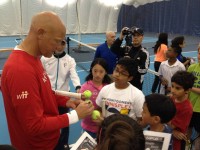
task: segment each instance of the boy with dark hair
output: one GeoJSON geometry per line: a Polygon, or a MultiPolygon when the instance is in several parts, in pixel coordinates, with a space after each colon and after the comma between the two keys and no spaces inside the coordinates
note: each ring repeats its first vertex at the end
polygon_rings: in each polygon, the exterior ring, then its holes
{"type": "Polygon", "coordinates": [[[158,70],[160,80],[162,85],[161,86],[159,94],[160,93],[161,94],[165,94],[166,96],[169,92],[170,94],[171,88],[171,78],[177,71],[181,70],[185,70],[185,66],[178,60],[177,61],[177,57],[179,53],[179,49],[175,47],[169,47],[169,48],[166,53],[166,57],[169,59],[161,63],[160,67],[159,68],[159,72],[158,70]]]}
{"type": "Polygon", "coordinates": [[[100,110],[102,110],[103,117],[107,117],[111,115],[112,114],[119,113],[127,115],[136,120],[139,121],[141,120],[141,116],[142,108],[144,101],[144,94],[138,89],[128,82],[135,78],[134,77],[137,73],[137,65],[135,61],[133,59],[124,57],[120,59],[117,64],[116,67],[113,72],[113,78],[114,82],[110,84],[103,87],[100,92],[96,100],[97,105],[98,105],[100,110]]]}
{"type": "MultiPolygon", "coordinates": [[[[143,105],[142,120],[140,123],[141,125],[145,127],[147,126],[147,129],[151,131],[168,133],[172,133],[172,131],[170,127],[166,124],[175,116],[176,112],[176,108],[174,104],[169,97],[166,96],[161,94],[150,94],[152,95],[145,96],[145,101],[143,105]]],[[[172,148],[172,142],[170,142],[169,150],[173,149],[172,148]]]]}
{"type": "Polygon", "coordinates": [[[188,128],[192,115],[192,105],[188,98],[188,93],[193,86],[195,78],[194,75],[186,71],[178,71],[173,75],[171,80],[172,84],[171,90],[172,98],[173,101],[176,107],[177,112],[176,113],[175,117],[173,118],[169,124],[172,129],[173,129],[173,146],[174,150],[180,150],[185,149],[185,143],[187,140],[186,131],[187,133],[188,128]]]}

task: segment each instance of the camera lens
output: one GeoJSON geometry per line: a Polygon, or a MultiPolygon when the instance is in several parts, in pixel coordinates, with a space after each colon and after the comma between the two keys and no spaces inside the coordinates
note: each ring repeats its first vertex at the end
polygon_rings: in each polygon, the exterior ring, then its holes
{"type": "Polygon", "coordinates": [[[132,34],[131,30],[129,29],[125,30],[123,30],[122,33],[123,35],[127,35],[132,34]]]}

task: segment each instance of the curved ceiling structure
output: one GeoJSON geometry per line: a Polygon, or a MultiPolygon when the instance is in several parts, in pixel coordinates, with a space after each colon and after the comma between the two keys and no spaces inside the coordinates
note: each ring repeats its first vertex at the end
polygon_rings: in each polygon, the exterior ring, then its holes
{"type": "Polygon", "coordinates": [[[65,24],[67,29],[67,33],[102,33],[109,30],[113,31],[117,31],[117,25],[118,17],[122,4],[128,5],[132,5],[136,7],[149,3],[150,3],[162,0],[61,0],[57,1],[53,0],[1,0],[0,7],[1,12],[0,15],[0,35],[6,35],[4,36],[13,35],[18,35],[27,34],[29,29],[30,22],[33,15],[38,12],[45,11],[53,11],[57,13],[61,17],[65,24]]]}

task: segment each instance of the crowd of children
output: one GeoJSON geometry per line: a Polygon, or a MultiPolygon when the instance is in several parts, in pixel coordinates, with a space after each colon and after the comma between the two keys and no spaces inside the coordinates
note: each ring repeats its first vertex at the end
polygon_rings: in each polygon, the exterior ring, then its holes
{"type": "MultiPolygon", "coordinates": [[[[122,149],[141,149],[141,150],[145,148],[144,143],[145,139],[143,134],[141,135],[141,129],[157,132],[162,132],[172,134],[168,149],[171,150],[185,150],[186,146],[190,143],[191,129],[196,130],[199,134],[200,128],[200,50],[200,46],[198,49],[198,63],[190,65],[187,71],[184,64],[178,60],[183,50],[175,44],[176,38],[166,52],[166,56],[167,60],[160,63],[158,70],[159,78],[161,83],[162,84],[158,95],[155,91],[152,94],[145,96],[142,91],[133,86],[130,82],[137,74],[137,61],[126,57],[119,59],[113,72],[112,79],[112,84],[107,73],[106,65],[98,62],[104,60],[97,58],[92,62],[89,75],[86,78],[86,83],[83,84],[80,91],[91,90],[94,95],[91,99],[96,109],[100,111],[101,115],[95,120],[90,116],[83,120],[81,124],[83,129],[89,133],[92,137],[97,138],[97,150],[105,149],[106,150],[111,149],[115,150],[122,149]],[[135,126],[135,130],[134,128],[130,126],[135,126]]],[[[196,141],[195,150],[196,150],[200,147],[196,141]]]]}
{"type": "MultiPolygon", "coordinates": [[[[107,76],[105,70],[103,75],[100,81],[102,89],[95,94],[96,104],[93,98],[93,102],[96,108],[101,111],[102,115],[95,121],[90,118],[90,122],[86,121],[89,125],[100,126],[100,129],[95,129],[95,136],[100,137],[98,131],[102,130],[103,127],[107,118],[110,118],[109,120],[113,125],[115,121],[111,119],[112,117],[118,119],[114,114],[119,114],[129,116],[133,120],[137,121],[144,129],[152,131],[159,132],[170,133],[172,136],[171,141],[169,145],[169,150],[180,150],[184,149],[189,140],[188,136],[188,129],[193,112],[193,107],[188,96],[188,94],[192,95],[190,91],[191,89],[195,90],[192,85],[196,82],[195,74],[185,71],[184,66],[176,59],[177,55],[176,48],[170,47],[167,53],[168,59],[169,60],[165,62],[168,63],[168,69],[174,69],[168,78],[167,82],[170,86],[166,89],[169,93],[166,96],[166,91],[162,94],[151,94],[144,97],[143,93],[128,82],[133,79],[137,72],[137,68],[133,59],[127,58],[122,58],[118,61],[116,66],[113,72],[113,83],[105,83],[108,85],[102,85],[103,81],[103,77],[107,76]],[[174,66],[170,68],[170,63],[174,66]],[[174,65],[174,63],[178,63],[178,65],[174,65]]],[[[97,149],[101,149],[108,145],[112,147],[115,144],[111,142],[104,145],[101,140],[98,144],[97,149]]],[[[102,137],[103,140],[109,141],[110,135],[108,137],[110,130],[105,132],[104,134],[108,134],[105,139],[102,137]]],[[[93,70],[95,59],[91,65],[90,76],[92,72],[94,76],[93,70]]],[[[118,131],[117,135],[113,137],[120,136],[118,137],[120,140],[121,136],[125,136],[118,131]]],[[[165,78],[161,77],[161,82],[163,85],[165,78]]],[[[87,89],[93,90],[85,87],[83,91],[87,89]]],[[[88,85],[89,81],[87,81],[83,86],[87,83],[88,85]]],[[[161,65],[161,69],[163,69],[162,64],[161,65]]],[[[118,129],[122,132],[121,128],[118,129]]],[[[91,133],[86,130],[90,135],[91,133]]],[[[166,73],[163,74],[165,77],[166,73]]],[[[196,71],[196,76],[198,74],[196,71]]],[[[114,129],[111,130],[114,132],[114,129]]]]}
{"type": "MultiPolygon", "coordinates": [[[[128,116],[133,120],[134,120],[143,127],[143,130],[149,130],[151,131],[168,133],[172,135],[168,150],[185,150],[186,146],[190,143],[191,133],[190,129],[196,130],[199,135],[200,127],[200,77],[200,46],[198,49],[198,63],[190,65],[187,71],[184,64],[177,59],[181,54],[180,48],[172,44],[166,52],[167,60],[162,62],[158,71],[161,84],[160,94],[151,94],[144,97],[143,93],[128,82],[133,79],[137,72],[136,62],[130,58],[120,58],[113,72],[113,83],[107,85],[102,88],[96,98],[97,109],[101,111],[101,117],[94,121],[96,123],[101,126],[97,135],[107,144],[104,144],[98,139],[97,149],[112,147],[114,144],[110,138],[121,138],[126,136],[121,133],[125,127],[121,129],[119,124],[119,132],[116,128],[118,134],[112,137],[109,136],[110,131],[107,127],[105,132],[105,123],[108,117],[110,123],[116,123],[117,118],[116,114],[119,114],[128,116]],[[107,138],[102,138],[102,129],[104,129],[104,136],[107,138]],[[116,120],[112,120],[111,117],[116,118],[116,120]]],[[[196,141],[195,150],[196,150],[200,147],[196,141]]],[[[123,143],[119,140],[118,140],[118,145],[123,143]]],[[[113,134],[116,132],[112,129],[113,134]]],[[[132,138],[135,138],[134,134],[132,138]]]]}

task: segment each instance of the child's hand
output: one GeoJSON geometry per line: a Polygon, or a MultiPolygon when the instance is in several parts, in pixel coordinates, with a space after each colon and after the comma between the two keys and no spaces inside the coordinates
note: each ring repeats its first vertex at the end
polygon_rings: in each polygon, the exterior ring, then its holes
{"type": "Polygon", "coordinates": [[[76,93],[80,93],[80,89],[78,89],[77,88],[76,93]]]}
{"type": "Polygon", "coordinates": [[[171,87],[169,87],[165,86],[165,94],[170,97],[171,97],[172,93],[171,95],[171,87]]]}
{"type": "Polygon", "coordinates": [[[102,115],[101,116],[97,116],[97,119],[93,120],[95,119],[91,120],[94,122],[99,126],[101,125],[104,119],[102,115]]]}
{"type": "Polygon", "coordinates": [[[168,80],[163,77],[161,79],[161,84],[165,86],[169,85],[168,84],[168,80]]]}
{"type": "Polygon", "coordinates": [[[187,141],[187,136],[181,132],[176,130],[173,130],[173,133],[172,133],[175,138],[179,140],[183,140],[187,141]]]}

